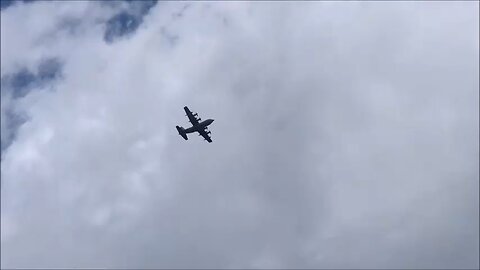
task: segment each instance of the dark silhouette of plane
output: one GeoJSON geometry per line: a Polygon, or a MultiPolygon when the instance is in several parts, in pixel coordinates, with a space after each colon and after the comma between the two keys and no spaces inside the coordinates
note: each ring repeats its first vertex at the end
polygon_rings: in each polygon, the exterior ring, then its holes
{"type": "Polygon", "coordinates": [[[180,126],[176,126],[176,128],[179,134],[180,135],[186,140],[188,140],[187,133],[199,132],[199,136],[203,136],[205,140],[211,143],[212,141],[209,135],[211,132],[207,130],[207,126],[211,124],[214,120],[212,119],[208,119],[204,121],[200,122],[201,118],[200,117],[196,118],[198,115],[197,113],[193,113],[189,110],[187,106],[185,106],[184,109],[189,119],[189,121],[192,125],[192,127],[185,129],[184,128],[180,126]]]}

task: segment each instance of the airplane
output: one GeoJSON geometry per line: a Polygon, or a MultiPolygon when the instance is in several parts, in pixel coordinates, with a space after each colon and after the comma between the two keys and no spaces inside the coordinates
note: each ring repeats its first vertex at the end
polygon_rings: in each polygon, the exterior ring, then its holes
{"type": "Polygon", "coordinates": [[[192,125],[193,126],[186,129],[180,126],[176,126],[176,128],[179,134],[180,135],[186,140],[188,140],[187,133],[199,132],[199,136],[203,136],[205,140],[211,143],[212,141],[209,135],[212,132],[208,131],[207,126],[211,124],[214,120],[212,119],[208,119],[204,121],[200,122],[201,118],[199,116],[197,120],[198,113],[192,113],[186,105],[184,108],[186,115],[189,119],[189,121],[192,125]]]}

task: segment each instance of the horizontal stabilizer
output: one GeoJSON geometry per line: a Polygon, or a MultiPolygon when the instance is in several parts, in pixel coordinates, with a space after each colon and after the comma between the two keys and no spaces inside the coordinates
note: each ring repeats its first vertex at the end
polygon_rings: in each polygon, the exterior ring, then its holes
{"type": "Polygon", "coordinates": [[[188,140],[188,138],[184,128],[179,126],[176,126],[176,128],[179,134],[180,135],[186,140],[188,140]]]}

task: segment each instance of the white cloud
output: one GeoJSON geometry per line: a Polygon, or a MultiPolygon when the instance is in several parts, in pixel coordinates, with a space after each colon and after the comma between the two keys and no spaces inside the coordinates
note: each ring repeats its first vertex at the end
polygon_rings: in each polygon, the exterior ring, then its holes
{"type": "Polygon", "coordinates": [[[152,8],[134,34],[107,45],[104,41],[105,21],[127,7],[90,2],[37,2],[17,5],[1,10],[1,78],[24,67],[34,70],[42,59],[54,56],[62,61],[62,78],[45,87],[50,91],[32,91],[18,101],[2,96],[2,134],[11,132],[3,123],[7,106],[26,113],[30,118],[18,131],[15,139],[2,155],[2,267],[221,268],[478,268],[478,71],[478,3],[331,3],[165,2],[152,8]],[[181,108],[187,104],[203,118],[214,118],[211,144],[204,143],[193,134],[187,142],[177,135],[174,125],[187,124],[181,108]]]}

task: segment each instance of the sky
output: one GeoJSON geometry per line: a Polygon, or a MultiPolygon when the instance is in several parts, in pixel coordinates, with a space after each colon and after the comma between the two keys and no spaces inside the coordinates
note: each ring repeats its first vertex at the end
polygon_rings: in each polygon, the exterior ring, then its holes
{"type": "Polygon", "coordinates": [[[479,2],[458,2],[271,2],[37,1],[1,1],[1,268],[277,268],[479,269],[479,2]],[[177,134],[176,125],[189,127],[182,106],[187,106],[204,119],[216,119],[210,127],[212,144],[191,133],[187,142],[177,134]]]}

